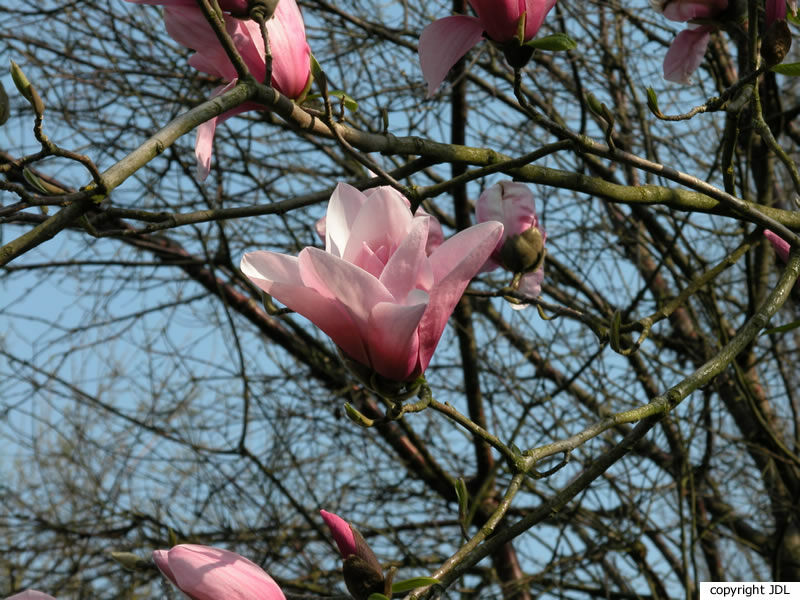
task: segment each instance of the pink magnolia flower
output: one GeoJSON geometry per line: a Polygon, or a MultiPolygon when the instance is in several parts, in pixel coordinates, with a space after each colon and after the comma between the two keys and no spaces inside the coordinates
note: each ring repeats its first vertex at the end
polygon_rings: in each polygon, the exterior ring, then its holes
{"type": "Polygon", "coordinates": [[[35,590],[30,589],[13,595],[4,600],[56,600],[54,597],[42,592],[35,590]]]}
{"type": "MultiPolygon", "coordinates": [[[[701,63],[710,39],[710,34],[717,28],[712,25],[700,24],[689,28],[678,34],[671,45],[665,57],[663,65],[664,79],[679,83],[688,83],[691,74],[698,68],[701,63]]],[[[667,19],[680,22],[713,19],[728,8],[728,0],[668,0],[658,7],[667,19]]]]}
{"type": "Polygon", "coordinates": [[[279,587],[269,575],[254,563],[235,553],[222,549],[200,545],[182,544],[167,550],[157,550],[153,552],[153,558],[159,570],[187,596],[192,600],[285,600],[285,596],[279,587]]]}
{"type": "Polygon", "coordinates": [[[448,319],[465,288],[492,251],[502,233],[502,225],[493,221],[460,232],[437,247],[429,256],[426,251],[432,216],[413,216],[401,194],[389,187],[378,188],[367,195],[346,184],[339,184],[331,197],[327,210],[325,251],[308,246],[296,257],[265,251],[246,253],[241,262],[242,272],[264,291],[313,322],[332,338],[345,355],[389,379],[397,381],[412,381],[427,368],[448,319]]]}
{"type": "MultiPolygon", "coordinates": [[[[514,273],[524,273],[519,283],[518,291],[527,296],[536,298],[541,292],[541,285],[544,275],[544,244],[546,240],[546,234],[540,225],[535,210],[535,200],[529,188],[524,184],[511,181],[502,181],[484,190],[476,204],[476,217],[479,223],[494,220],[503,223],[504,231],[491,256],[484,266],[484,270],[492,270],[501,266],[514,273]]],[[[512,304],[512,308],[525,308],[527,304],[512,304]]]]}
{"type": "MultiPolygon", "coordinates": [[[[303,19],[295,0],[281,0],[267,26],[271,53],[273,58],[271,85],[282,94],[293,99],[298,99],[304,94],[311,82],[310,49],[306,41],[303,19]]],[[[237,84],[236,71],[203,14],[193,1],[181,0],[145,0],[149,3],[165,5],[164,14],[167,32],[176,42],[197,52],[189,60],[189,64],[200,71],[230,82],[211,93],[213,97],[221,94],[237,84]]],[[[252,75],[259,81],[263,81],[266,73],[264,44],[258,24],[251,20],[241,20],[225,13],[226,29],[252,75]]],[[[217,124],[237,114],[251,110],[264,109],[255,103],[246,103],[198,126],[195,148],[198,166],[197,178],[204,181],[210,170],[213,140],[217,124]]],[[[233,11],[248,3],[244,0],[228,0],[222,7],[233,11]]]]}
{"type": "Polygon", "coordinates": [[[532,39],[538,32],[547,14],[555,6],[556,0],[468,0],[478,17],[459,15],[442,18],[428,25],[421,34],[419,44],[420,65],[425,79],[428,85],[428,95],[431,96],[442,82],[452,66],[485,36],[494,42],[503,43],[510,42],[517,34],[520,18],[525,15],[524,42],[532,39]]]}

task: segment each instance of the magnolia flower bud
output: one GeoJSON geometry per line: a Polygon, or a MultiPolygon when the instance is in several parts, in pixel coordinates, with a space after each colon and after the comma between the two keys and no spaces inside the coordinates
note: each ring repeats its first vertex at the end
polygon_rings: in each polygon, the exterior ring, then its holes
{"type": "Polygon", "coordinates": [[[355,600],[366,600],[373,593],[387,593],[385,579],[379,562],[361,534],[350,524],[337,515],[321,509],[320,514],[331,532],[343,559],[343,573],[346,586],[355,600]]]}
{"type": "Polygon", "coordinates": [[[479,223],[495,219],[504,225],[503,236],[494,251],[489,262],[484,266],[484,270],[495,268],[501,266],[514,273],[525,273],[541,268],[544,257],[544,245],[546,236],[539,224],[535,209],[534,196],[525,184],[509,181],[502,181],[484,190],[476,204],[476,216],[479,223]]]}

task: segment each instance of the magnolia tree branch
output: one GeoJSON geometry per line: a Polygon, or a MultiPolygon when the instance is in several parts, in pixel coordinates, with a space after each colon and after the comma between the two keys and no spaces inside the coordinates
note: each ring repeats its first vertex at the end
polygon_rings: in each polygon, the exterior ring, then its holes
{"type": "MultiPolygon", "coordinates": [[[[514,524],[501,530],[482,544],[469,544],[464,546],[431,576],[439,579],[443,588],[462,577],[476,564],[506,542],[520,535],[549,516],[557,512],[626,454],[667,414],[693,392],[722,372],[759,333],[787,299],[800,274],[800,250],[794,250],[779,282],[756,312],[715,356],[678,384],[643,407],[625,412],[600,422],[597,426],[561,442],[546,445],[525,453],[526,460],[531,464],[555,453],[567,451],[585,441],[584,437],[591,434],[593,429],[606,429],[619,423],[639,420],[637,426],[616,445],[595,460],[565,488],[514,524]]],[[[406,597],[415,600],[425,595],[426,598],[437,598],[442,595],[439,585],[425,591],[416,591],[406,597]]]]}
{"type": "Polygon", "coordinates": [[[29,250],[50,239],[103,200],[110,192],[121,184],[131,175],[161,153],[181,136],[208,120],[247,101],[253,93],[252,86],[242,83],[225,93],[207,101],[173,120],[124,158],[105,171],[100,176],[100,185],[92,184],[80,191],[60,196],[61,203],[70,203],[57,213],[21,236],[0,247],[0,267],[29,250]],[[98,194],[98,188],[104,193],[98,194]]]}

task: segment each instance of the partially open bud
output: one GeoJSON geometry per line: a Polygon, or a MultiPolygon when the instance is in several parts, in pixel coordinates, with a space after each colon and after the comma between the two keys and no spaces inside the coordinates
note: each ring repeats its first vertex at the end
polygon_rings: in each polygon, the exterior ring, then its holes
{"type": "MultiPolygon", "coordinates": [[[[515,279],[518,292],[530,297],[537,297],[541,291],[541,285],[544,275],[545,244],[546,234],[539,224],[535,209],[534,197],[529,188],[524,184],[511,181],[503,181],[488,188],[482,193],[476,204],[476,215],[479,222],[491,220],[500,221],[504,227],[503,235],[491,256],[483,267],[484,271],[492,270],[500,266],[514,274],[523,274],[522,279],[515,279]]],[[[524,308],[528,304],[513,304],[514,308],[524,308]]]]}
{"type": "Polygon", "coordinates": [[[484,190],[476,204],[476,215],[478,222],[493,220],[501,222],[504,227],[503,236],[483,269],[489,270],[500,266],[514,273],[525,273],[541,268],[544,256],[544,246],[546,235],[539,225],[535,209],[534,197],[529,188],[524,184],[511,181],[503,181],[484,190]]]}
{"type": "Polygon", "coordinates": [[[334,514],[321,509],[320,514],[331,532],[343,559],[343,574],[348,590],[355,600],[366,600],[373,593],[386,593],[386,584],[382,569],[376,557],[360,533],[351,524],[334,514]]]}

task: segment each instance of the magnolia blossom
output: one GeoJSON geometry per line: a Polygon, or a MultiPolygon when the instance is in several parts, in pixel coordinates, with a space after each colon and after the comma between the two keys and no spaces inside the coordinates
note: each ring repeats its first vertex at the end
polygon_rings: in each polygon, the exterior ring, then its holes
{"type": "Polygon", "coordinates": [[[35,590],[25,590],[25,591],[15,594],[6,598],[5,600],[56,600],[54,597],[42,592],[35,590]]]}
{"type": "Polygon", "coordinates": [[[325,251],[311,247],[303,249],[297,258],[265,250],[245,254],[241,262],[242,272],[264,291],[313,322],[331,337],[345,355],[386,378],[396,381],[412,381],[427,368],[449,317],[467,285],[491,253],[502,233],[502,224],[490,222],[467,229],[446,240],[428,255],[426,251],[433,216],[412,216],[404,197],[389,186],[378,188],[367,195],[346,184],[339,184],[329,201],[325,226],[325,251]]]}
{"type": "Polygon", "coordinates": [[[454,64],[485,36],[492,41],[503,44],[511,41],[517,35],[520,20],[524,15],[525,21],[523,41],[528,41],[536,35],[548,13],[555,4],[557,0],[468,0],[478,17],[459,15],[442,18],[430,24],[423,30],[419,42],[420,65],[427,83],[429,96],[433,94],[454,64]]]}
{"type": "MultiPolygon", "coordinates": [[[[536,298],[541,292],[541,285],[544,275],[544,246],[546,234],[540,225],[535,210],[535,200],[529,188],[524,184],[511,181],[502,181],[488,188],[482,193],[476,204],[476,217],[479,223],[494,220],[503,223],[504,231],[491,256],[484,266],[484,270],[492,270],[501,266],[512,272],[524,273],[519,283],[518,291],[527,296],[536,298]]],[[[526,308],[525,304],[512,304],[512,308],[526,308]]]]}
{"type": "Polygon", "coordinates": [[[345,520],[334,514],[321,509],[320,514],[328,527],[336,543],[343,561],[343,575],[348,589],[355,600],[366,600],[373,592],[385,593],[386,582],[379,562],[361,534],[345,520]]]}
{"type": "Polygon", "coordinates": [[[192,600],[285,600],[285,596],[279,587],[269,575],[254,563],[235,553],[222,549],[200,545],[182,544],[167,550],[157,550],[153,552],[153,558],[159,570],[187,596],[192,600]]]}
{"type": "MultiPolygon", "coordinates": [[[[670,81],[681,83],[687,83],[691,75],[700,65],[709,42],[711,33],[715,30],[717,26],[700,23],[688,28],[676,36],[665,57],[663,65],[664,78],[670,81]]],[[[680,22],[690,22],[715,18],[728,7],[728,0],[668,0],[664,3],[656,6],[668,19],[680,22]]]]}
{"type": "MultiPolygon", "coordinates": [[[[237,82],[237,72],[202,12],[193,1],[183,0],[128,0],[165,6],[164,15],[167,31],[174,41],[197,52],[189,58],[189,64],[200,71],[229,82],[213,91],[212,97],[219,95],[235,86],[237,82]]],[[[310,49],[306,41],[303,19],[295,0],[281,0],[267,26],[270,48],[273,60],[272,65],[271,85],[282,94],[293,99],[299,99],[310,85],[310,49]]],[[[251,20],[241,20],[225,13],[224,18],[227,32],[250,72],[257,80],[263,81],[266,74],[264,42],[258,24],[251,20]]],[[[205,122],[198,127],[195,149],[198,165],[197,178],[204,181],[210,170],[213,140],[217,124],[237,114],[264,107],[250,101],[205,122]]],[[[234,12],[247,5],[246,0],[227,0],[221,7],[234,12]]]]}

